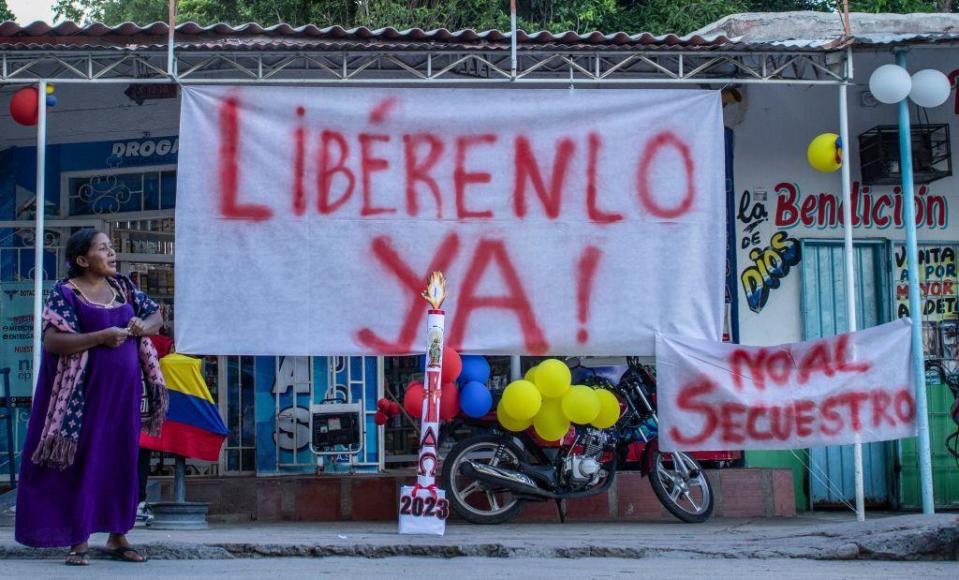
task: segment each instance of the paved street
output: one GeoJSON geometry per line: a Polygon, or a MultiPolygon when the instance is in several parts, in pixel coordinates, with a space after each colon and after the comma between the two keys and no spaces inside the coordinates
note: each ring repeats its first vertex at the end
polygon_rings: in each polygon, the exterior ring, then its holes
{"type": "Polygon", "coordinates": [[[202,561],[154,561],[139,565],[95,560],[87,569],[70,568],[53,561],[4,561],[1,566],[4,578],[56,579],[113,578],[154,580],[159,578],[204,579],[228,578],[232,580],[271,578],[373,578],[454,577],[458,580],[521,576],[525,579],[598,578],[711,578],[774,578],[778,580],[801,580],[834,578],[874,580],[888,578],[956,579],[959,562],[826,562],[785,559],[751,560],[658,558],[638,559],[596,558],[576,559],[531,559],[465,558],[447,559],[402,557],[378,559],[348,558],[297,558],[202,561]]]}

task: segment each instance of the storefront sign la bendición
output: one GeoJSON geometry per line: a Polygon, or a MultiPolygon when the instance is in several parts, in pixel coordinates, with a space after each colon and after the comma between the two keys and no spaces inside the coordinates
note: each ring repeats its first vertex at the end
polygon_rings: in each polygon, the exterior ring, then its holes
{"type": "MultiPolygon", "coordinates": [[[[834,229],[843,225],[843,203],[841,194],[825,193],[801,194],[798,184],[783,182],[775,185],[776,201],[774,223],[777,228],[787,228],[803,227],[813,229],[834,229]]],[[[871,229],[902,228],[904,223],[904,211],[901,187],[895,185],[891,192],[875,193],[870,186],[854,182],[851,193],[853,227],[871,229]]],[[[948,225],[949,208],[946,196],[931,193],[926,185],[920,185],[915,195],[917,227],[935,230],[944,230],[948,225]]]]}

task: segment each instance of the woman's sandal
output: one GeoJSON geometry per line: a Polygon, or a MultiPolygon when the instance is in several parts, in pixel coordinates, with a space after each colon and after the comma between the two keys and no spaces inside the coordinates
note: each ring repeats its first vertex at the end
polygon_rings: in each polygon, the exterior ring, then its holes
{"type": "Polygon", "coordinates": [[[65,564],[69,566],[88,566],[90,563],[89,552],[85,550],[83,551],[70,551],[66,557],[65,564]]]}
{"type": "Polygon", "coordinates": [[[107,548],[108,554],[114,559],[127,562],[138,563],[146,562],[147,558],[139,553],[137,550],[129,546],[122,546],[115,548],[107,548]]]}

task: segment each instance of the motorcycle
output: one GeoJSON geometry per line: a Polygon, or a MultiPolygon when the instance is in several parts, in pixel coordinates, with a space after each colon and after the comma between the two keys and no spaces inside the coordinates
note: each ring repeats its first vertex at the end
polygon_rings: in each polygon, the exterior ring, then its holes
{"type": "MultiPolygon", "coordinates": [[[[547,446],[528,432],[514,433],[506,431],[493,419],[475,423],[486,431],[457,443],[446,457],[442,473],[449,503],[460,517],[475,524],[497,524],[511,521],[518,516],[526,502],[556,500],[561,522],[566,518],[565,500],[605,493],[614,482],[618,469],[627,467],[630,444],[641,441],[644,445],[637,466],[642,475],[648,478],[655,494],[666,509],[684,523],[702,523],[710,517],[714,506],[713,490],[707,474],[697,461],[682,452],[662,452],[658,449],[655,376],[634,357],[627,358],[628,369],[616,383],[587,368],[592,374],[581,382],[594,387],[608,389],[619,399],[622,413],[616,424],[608,430],[576,425],[558,445],[547,446]]],[[[578,359],[566,362],[572,368],[580,367],[578,359]]]]}

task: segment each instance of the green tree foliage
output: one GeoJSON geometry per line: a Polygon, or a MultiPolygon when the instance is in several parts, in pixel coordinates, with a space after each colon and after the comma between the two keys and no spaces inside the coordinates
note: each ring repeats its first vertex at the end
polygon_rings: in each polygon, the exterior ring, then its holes
{"type": "MultiPolygon", "coordinates": [[[[416,27],[425,28],[509,29],[509,0],[178,0],[178,22],[194,21],[204,24],[223,22],[234,24],[253,22],[269,25],[285,22],[295,26],[311,23],[323,26],[337,24],[347,27],[366,26],[374,29],[389,26],[401,29],[416,27]]],[[[594,30],[685,34],[731,13],[800,10],[832,10],[836,5],[835,0],[517,0],[518,26],[527,30],[577,31],[584,32],[594,30]]],[[[126,21],[144,23],[167,19],[167,0],[52,0],[57,16],[80,21],[101,21],[113,24],[126,21]]],[[[851,10],[874,12],[925,12],[953,10],[954,0],[850,0],[851,10]]]]}
{"type": "Polygon", "coordinates": [[[954,0],[849,0],[850,11],[877,13],[911,13],[954,12],[956,8],[954,0]]]}
{"type": "Polygon", "coordinates": [[[6,3],[6,0],[0,0],[0,22],[11,20],[9,21],[15,20],[15,16],[9,9],[6,3]]]}

